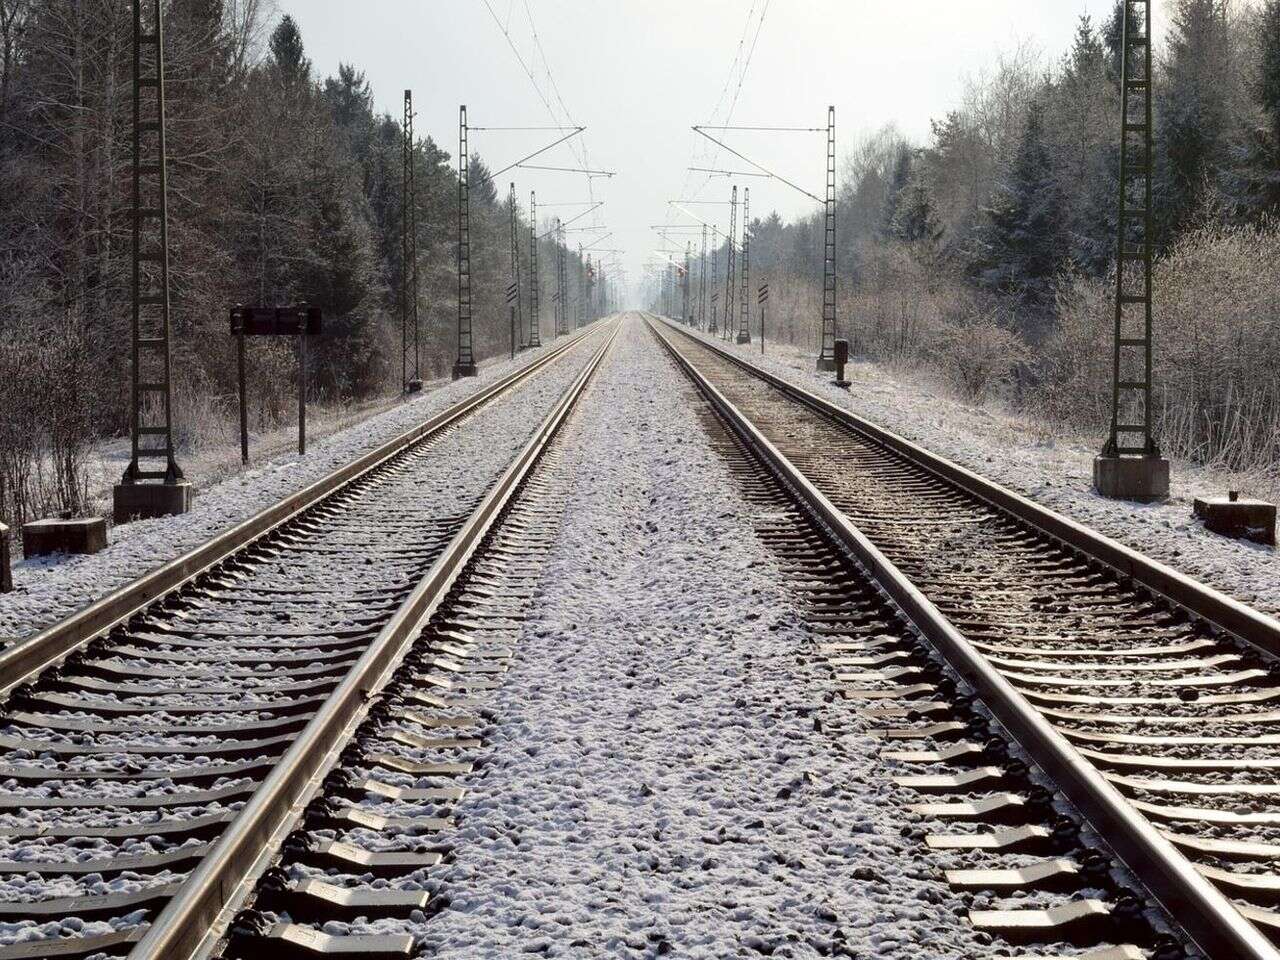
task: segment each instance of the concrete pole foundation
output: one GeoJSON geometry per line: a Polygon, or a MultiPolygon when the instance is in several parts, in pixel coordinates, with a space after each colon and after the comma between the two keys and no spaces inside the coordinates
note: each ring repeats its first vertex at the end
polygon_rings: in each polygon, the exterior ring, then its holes
{"type": "Polygon", "coordinates": [[[1102,496],[1114,499],[1142,502],[1154,502],[1168,499],[1170,487],[1170,465],[1168,459],[1153,456],[1141,457],[1100,456],[1095,458],[1093,468],[1094,489],[1102,496]]]}

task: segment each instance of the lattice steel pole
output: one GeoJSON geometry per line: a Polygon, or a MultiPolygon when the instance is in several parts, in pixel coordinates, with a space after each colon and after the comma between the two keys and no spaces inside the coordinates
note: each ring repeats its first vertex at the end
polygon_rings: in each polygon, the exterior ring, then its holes
{"type": "Polygon", "coordinates": [[[567,277],[565,263],[565,246],[563,238],[563,226],[558,217],[556,223],[557,253],[557,278],[559,306],[556,335],[560,336],[568,333],[567,277]]]}
{"type": "Polygon", "coordinates": [[[737,231],[737,204],[738,190],[736,185],[732,188],[730,226],[728,240],[724,321],[722,329],[722,338],[727,339],[732,332],[734,317],[734,301],[736,273],[736,242],[735,238],[737,231]]]}
{"type": "Polygon", "coordinates": [[[563,308],[560,250],[560,235],[559,218],[555,218],[552,235],[555,248],[554,272],[555,278],[555,291],[553,299],[555,305],[553,321],[555,338],[562,334],[562,323],[561,316],[563,308]]]}
{"type": "Polygon", "coordinates": [[[176,460],[173,432],[170,272],[167,196],[167,146],[165,120],[165,72],[162,0],[135,0],[133,43],[133,171],[130,462],[113,494],[114,522],[184,513],[190,508],[190,489],[176,460]],[[164,466],[149,467],[144,461],[163,462],[164,466]],[[150,14],[148,30],[144,6],[150,14]]]}
{"type": "Polygon", "coordinates": [[[419,288],[417,243],[417,207],[416,200],[414,115],[411,90],[405,90],[402,156],[403,169],[402,208],[402,388],[407,394],[421,391],[420,354],[419,288]],[[412,340],[412,364],[410,369],[409,356],[409,342],[412,340]]]}
{"type": "Polygon", "coordinates": [[[466,106],[462,105],[460,109],[459,186],[458,290],[458,355],[453,371],[453,379],[477,375],[477,370],[473,347],[470,233],[468,129],[466,106]]]}
{"type": "Polygon", "coordinates": [[[682,311],[681,322],[687,325],[692,323],[690,296],[691,290],[690,276],[692,248],[692,242],[687,240],[684,263],[684,271],[682,281],[682,311]]]}
{"type": "Polygon", "coordinates": [[[835,134],[835,106],[829,106],[828,120],[824,247],[823,306],[820,353],[817,362],[817,370],[835,370],[835,345],[837,320],[836,279],[836,157],[835,134]]]}
{"type": "Polygon", "coordinates": [[[749,257],[749,188],[744,188],[743,201],[743,216],[741,250],[739,305],[740,319],[736,342],[740,344],[751,343],[749,297],[750,292],[749,281],[750,264],[749,257]]]}
{"type": "Polygon", "coordinates": [[[529,343],[531,348],[537,348],[541,346],[540,337],[539,294],[540,288],[540,280],[538,262],[538,226],[536,208],[536,192],[531,192],[530,257],[531,264],[530,273],[530,308],[529,343]]]}
{"type": "Polygon", "coordinates": [[[717,303],[719,296],[715,281],[718,270],[718,254],[719,246],[718,242],[713,244],[711,254],[711,284],[708,319],[707,332],[713,335],[717,333],[717,303]]]}
{"type": "Polygon", "coordinates": [[[706,327],[706,281],[707,259],[707,228],[705,223],[702,228],[702,240],[701,257],[699,263],[699,292],[698,325],[701,329],[706,327]]]}
{"type": "Polygon", "coordinates": [[[584,324],[584,289],[586,285],[582,243],[578,243],[578,276],[575,288],[575,295],[576,317],[575,329],[581,328],[584,324]]]}
{"type": "Polygon", "coordinates": [[[586,264],[587,291],[585,319],[587,323],[593,322],[597,317],[596,312],[597,308],[596,301],[596,273],[589,253],[586,264]]]}
{"type": "Polygon", "coordinates": [[[1161,456],[1152,424],[1153,258],[1153,140],[1151,0],[1123,0],[1122,49],[1122,105],[1120,123],[1120,160],[1117,231],[1117,252],[1111,419],[1108,439],[1094,465],[1094,485],[1103,496],[1151,502],[1169,496],[1169,462],[1161,456]]]}

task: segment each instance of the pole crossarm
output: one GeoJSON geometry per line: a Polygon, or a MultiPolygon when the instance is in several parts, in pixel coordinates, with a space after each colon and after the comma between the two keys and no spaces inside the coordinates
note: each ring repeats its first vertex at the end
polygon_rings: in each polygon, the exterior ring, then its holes
{"type": "Polygon", "coordinates": [[[490,126],[486,127],[480,126],[471,126],[470,131],[475,132],[512,132],[563,131],[567,130],[579,132],[585,128],[577,128],[569,126],[558,125],[554,126],[490,126]]]}
{"type": "Polygon", "coordinates": [[[610,239],[613,235],[612,231],[611,232],[583,246],[583,250],[590,250],[596,245],[610,239]]]}
{"type": "Polygon", "coordinates": [[[560,144],[586,131],[586,127],[577,127],[567,134],[513,163],[478,180],[475,185],[484,184],[515,168],[520,167],[527,161],[547,152],[560,144]]]}
{"type": "Polygon", "coordinates": [[[565,221],[557,221],[557,225],[550,230],[538,237],[538,239],[545,239],[555,234],[568,224],[572,223],[590,214],[600,207],[604,205],[604,201],[598,201],[586,210],[565,221]]]}
{"type": "MultiPolygon", "coordinates": [[[[702,167],[689,167],[685,169],[690,172],[697,172],[706,173],[713,176],[736,177],[770,179],[775,179],[773,174],[747,171],[736,171],[702,167]]],[[[707,202],[728,205],[728,202],[705,201],[707,202]]]]}
{"type": "Polygon", "coordinates": [[[739,125],[696,125],[693,129],[700,132],[706,130],[738,131],[775,132],[809,132],[826,133],[826,128],[797,127],[793,126],[761,126],[739,125]]]}
{"type": "Polygon", "coordinates": [[[769,170],[723,142],[707,133],[701,127],[693,126],[693,131],[706,138],[758,170],[768,174],[773,178],[789,186],[819,203],[825,203],[824,199],[813,194],[791,181],[769,170]]]}
{"type": "Polygon", "coordinates": [[[725,239],[732,245],[736,247],[737,245],[733,237],[722,233],[716,225],[706,221],[690,211],[684,209],[680,203],[671,200],[671,205],[681,212],[690,217],[699,223],[709,228],[715,236],[725,239]]]}
{"type": "Polygon", "coordinates": [[[610,178],[616,175],[616,171],[593,170],[584,168],[536,165],[520,162],[514,165],[526,170],[532,170],[577,173],[583,174],[589,177],[603,177],[610,178]]]}

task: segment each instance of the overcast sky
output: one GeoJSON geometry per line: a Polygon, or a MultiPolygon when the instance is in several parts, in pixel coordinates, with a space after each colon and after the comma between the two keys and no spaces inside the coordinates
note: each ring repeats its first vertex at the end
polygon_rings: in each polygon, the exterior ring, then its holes
{"type": "MultiPolygon", "coordinates": [[[[686,175],[691,160],[711,161],[691,124],[723,121],[736,91],[733,123],[825,127],[827,104],[837,107],[838,145],[842,153],[859,137],[890,123],[923,142],[931,121],[958,102],[965,78],[991,63],[998,53],[1030,40],[1053,59],[1066,50],[1080,14],[1104,18],[1112,0],[361,0],[276,0],[300,24],[309,55],[322,76],[335,72],[339,62],[352,62],[368,75],[380,108],[400,115],[404,88],[414,89],[419,134],[428,133],[456,157],[459,104],[466,102],[472,126],[534,126],[554,122],[533,81],[556,109],[556,123],[566,120],[545,64],[573,121],[588,128],[581,141],[592,168],[617,171],[616,177],[591,181],[590,190],[605,203],[599,222],[614,234],[598,247],[618,249],[631,279],[639,278],[646,260],[663,243],[648,225],[691,221],[671,211],[666,202],[677,197],[727,200],[730,181],[686,175]],[[515,51],[533,71],[534,81],[525,73],[515,51]],[[741,65],[755,44],[744,76],[741,65]]],[[[815,194],[823,193],[825,146],[821,134],[729,133],[731,146],[815,194]]],[[[590,189],[582,175],[517,170],[500,178],[503,194],[513,178],[523,206],[535,188],[540,203],[585,201],[590,189]]],[[[543,132],[476,133],[471,146],[496,170],[549,142],[556,135],[543,132]]],[[[750,189],[753,216],[776,209],[785,217],[812,209],[813,201],[775,181],[743,180],[750,189]]],[[[579,167],[585,154],[567,143],[531,162],[579,167]]],[[[708,219],[727,223],[727,207],[692,208],[708,219]]],[[[742,162],[722,155],[720,165],[744,170],[742,162]]],[[[586,243],[599,234],[575,233],[569,239],[586,243]]],[[[555,209],[565,219],[583,207],[555,209]]]]}

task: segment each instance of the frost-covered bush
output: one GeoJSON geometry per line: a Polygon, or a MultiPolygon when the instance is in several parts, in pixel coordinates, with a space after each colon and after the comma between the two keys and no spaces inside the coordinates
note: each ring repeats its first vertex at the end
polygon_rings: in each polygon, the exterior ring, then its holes
{"type": "Polygon", "coordinates": [[[65,311],[43,311],[28,298],[5,297],[9,311],[0,327],[0,472],[0,518],[16,526],[25,521],[63,511],[83,512],[89,503],[85,462],[94,436],[90,393],[92,378],[88,360],[90,349],[79,324],[65,311]]]}
{"type": "Polygon", "coordinates": [[[1056,293],[1057,321],[1050,334],[1037,348],[1034,359],[1034,376],[1024,398],[1032,412],[1050,422],[1086,432],[1096,432],[1106,427],[1110,415],[1112,364],[1111,336],[1114,324],[1113,284],[1073,275],[1060,282],[1056,293]]]}
{"type": "Polygon", "coordinates": [[[972,292],[940,266],[908,244],[893,243],[882,245],[869,245],[860,252],[858,280],[841,306],[854,354],[897,366],[910,367],[929,362],[948,328],[971,318],[977,313],[972,292]]]}
{"type": "MultiPolygon", "coordinates": [[[[1266,223],[1261,228],[1209,225],[1190,232],[1157,264],[1154,279],[1155,390],[1154,402],[1159,441],[1165,451],[1179,457],[1232,470],[1276,473],[1280,460],[1280,224],[1266,223]]],[[[1037,384],[1029,398],[1035,412],[1053,421],[1102,435],[1110,416],[1114,281],[1100,282],[1076,278],[1063,283],[1058,292],[1058,324],[1039,356],[1037,384]]]]}
{"type": "Polygon", "coordinates": [[[934,363],[964,399],[975,402],[985,399],[1010,382],[1016,371],[1028,361],[1030,355],[1026,344],[1017,333],[999,324],[993,317],[982,315],[966,321],[947,322],[942,328],[934,363]]]}

